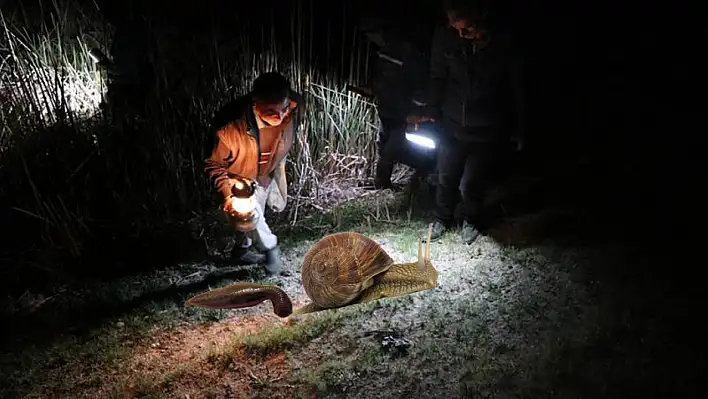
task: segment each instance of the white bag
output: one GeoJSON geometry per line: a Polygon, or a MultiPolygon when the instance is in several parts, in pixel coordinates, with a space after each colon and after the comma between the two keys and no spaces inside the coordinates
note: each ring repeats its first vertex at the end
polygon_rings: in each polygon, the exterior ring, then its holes
{"type": "Polygon", "coordinates": [[[287,204],[287,185],[285,169],[285,158],[273,172],[273,178],[269,186],[267,202],[268,206],[275,212],[282,212],[285,208],[287,204]]]}

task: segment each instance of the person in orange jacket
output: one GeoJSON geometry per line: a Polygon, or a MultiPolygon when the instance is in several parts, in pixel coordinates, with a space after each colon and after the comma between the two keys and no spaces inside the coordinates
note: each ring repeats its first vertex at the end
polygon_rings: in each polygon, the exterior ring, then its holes
{"type": "Polygon", "coordinates": [[[303,102],[302,97],[291,89],[290,83],[284,76],[276,72],[269,72],[261,75],[254,81],[251,92],[223,107],[212,119],[212,129],[215,141],[210,155],[205,161],[205,171],[225,200],[223,211],[228,215],[231,211],[231,190],[237,180],[244,179],[256,182],[256,211],[260,216],[254,231],[247,233],[237,232],[235,245],[230,257],[238,264],[256,264],[265,261],[266,272],[277,275],[282,267],[277,236],[273,234],[263,215],[266,205],[279,212],[283,210],[287,202],[285,167],[286,157],[292,145],[294,133],[299,122],[299,111],[303,102]],[[254,253],[248,250],[254,242],[260,253],[254,253]]]}

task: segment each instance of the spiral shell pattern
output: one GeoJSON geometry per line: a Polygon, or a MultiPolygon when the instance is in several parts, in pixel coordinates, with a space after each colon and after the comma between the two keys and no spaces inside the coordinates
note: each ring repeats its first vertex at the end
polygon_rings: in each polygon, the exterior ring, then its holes
{"type": "Polygon", "coordinates": [[[345,305],[357,297],[361,292],[372,284],[372,277],[387,270],[393,265],[393,261],[387,253],[373,240],[359,233],[353,232],[344,232],[328,235],[317,242],[306,254],[302,268],[302,280],[305,291],[311,300],[317,305],[324,308],[331,308],[345,305]]]}

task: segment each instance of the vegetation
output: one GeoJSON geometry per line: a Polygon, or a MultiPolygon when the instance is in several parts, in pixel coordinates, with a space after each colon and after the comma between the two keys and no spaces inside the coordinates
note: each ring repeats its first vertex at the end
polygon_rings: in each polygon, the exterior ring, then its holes
{"type": "MultiPolygon", "coordinates": [[[[672,396],[685,386],[693,362],[676,361],[681,354],[671,346],[658,322],[676,312],[666,301],[667,287],[651,287],[660,293],[655,300],[637,301],[647,287],[636,281],[619,281],[613,274],[627,272],[622,248],[615,244],[606,248],[568,241],[568,230],[580,222],[567,215],[544,211],[506,220],[472,246],[463,245],[454,233],[433,244],[431,260],[440,273],[438,288],[421,293],[281,320],[271,312],[268,302],[249,309],[226,311],[182,307],[180,302],[204,289],[186,285],[173,297],[147,300],[118,313],[107,314],[84,333],[76,331],[30,347],[7,349],[0,358],[0,397],[236,397],[240,398],[279,397],[483,397],[580,398],[644,396],[672,396]],[[667,356],[665,361],[657,361],[656,356],[667,356]]],[[[398,194],[385,194],[380,202],[368,197],[337,208],[342,229],[361,231],[379,242],[398,263],[415,258],[418,234],[424,226],[418,219],[409,221],[398,194]],[[382,216],[369,226],[365,219],[348,217],[352,213],[382,216]],[[384,215],[384,205],[391,209],[390,217],[384,215]]],[[[276,283],[289,293],[298,307],[305,299],[297,270],[316,236],[311,237],[294,239],[284,251],[286,275],[261,281],[262,274],[232,275],[212,284],[221,286],[238,280],[276,283]]],[[[136,275],[121,286],[114,282],[113,293],[147,287],[149,280],[136,275]]],[[[194,274],[195,265],[180,269],[181,278],[194,274]]],[[[327,225],[335,221],[309,220],[308,225],[327,225]]],[[[164,272],[162,280],[178,277],[164,272]]],[[[646,267],[645,261],[638,261],[636,267],[646,267]]]]}
{"type": "Polygon", "coordinates": [[[288,35],[295,38],[291,47],[278,48],[275,28],[269,31],[271,45],[263,49],[245,28],[235,41],[226,42],[216,37],[179,37],[155,23],[150,34],[155,44],[137,56],[152,60],[152,85],[145,90],[145,111],[129,110],[119,113],[101,100],[106,96],[107,73],[89,58],[88,49],[96,47],[107,53],[116,31],[95,9],[82,8],[72,0],[56,0],[49,5],[39,1],[34,10],[19,9],[1,15],[0,66],[0,180],[0,214],[4,222],[1,239],[8,244],[0,258],[4,284],[24,289],[12,293],[17,298],[28,287],[47,288],[91,276],[130,272],[201,252],[203,244],[188,228],[216,207],[213,191],[202,170],[202,161],[209,148],[208,122],[216,109],[235,96],[247,92],[253,79],[262,71],[276,69],[287,75],[307,100],[307,112],[287,165],[293,204],[287,218],[295,220],[318,199],[332,196],[322,191],[328,181],[367,177],[371,169],[376,131],[376,111],[374,105],[344,90],[345,83],[359,83],[367,65],[364,47],[350,44],[356,32],[345,32],[340,48],[352,48],[352,53],[339,67],[320,72],[312,55],[313,24],[308,24],[307,11],[299,4],[288,35]]]}

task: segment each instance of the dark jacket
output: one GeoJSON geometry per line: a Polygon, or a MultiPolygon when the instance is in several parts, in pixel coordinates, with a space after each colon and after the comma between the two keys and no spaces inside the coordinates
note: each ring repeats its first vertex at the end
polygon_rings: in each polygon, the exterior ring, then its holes
{"type": "Polygon", "coordinates": [[[274,154],[264,166],[259,166],[261,151],[259,140],[261,134],[253,110],[253,103],[249,94],[224,106],[212,119],[211,130],[214,140],[211,153],[205,161],[205,171],[214,182],[218,190],[223,194],[225,198],[231,195],[229,179],[238,176],[258,181],[263,187],[268,187],[272,179],[272,174],[285,158],[292,145],[294,132],[298,123],[302,96],[293,94],[290,105],[291,111],[279,126],[264,128],[278,130],[280,134],[274,145],[274,154]]]}
{"type": "Polygon", "coordinates": [[[492,34],[486,44],[475,44],[471,41],[460,38],[454,30],[446,26],[437,29],[432,42],[426,115],[441,121],[447,133],[462,141],[488,141],[497,139],[504,132],[514,134],[521,117],[521,103],[520,60],[508,36],[492,34]]]}
{"type": "Polygon", "coordinates": [[[390,35],[386,46],[378,51],[374,66],[373,87],[378,104],[379,117],[404,120],[416,107],[414,101],[422,102],[425,98],[428,57],[412,41],[390,35]]]}

